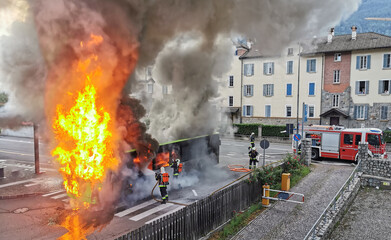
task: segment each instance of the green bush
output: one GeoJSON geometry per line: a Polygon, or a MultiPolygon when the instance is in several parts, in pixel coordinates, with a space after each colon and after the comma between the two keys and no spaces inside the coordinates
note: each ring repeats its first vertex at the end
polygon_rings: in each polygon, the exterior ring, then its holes
{"type": "Polygon", "coordinates": [[[281,131],[285,131],[286,130],[286,126],[268,125],[263,125],[262,128],[262,136],[270,136],[285,137],[289,137],[289,134],[285,133],[281,133],[281,131]]]}
{"type": "Polygon", "coordinates": [[[237,127],[237,131],[236,134],[247,135],[251,135],[252,132],[254,132],[257,137],[258,135],[258,127],[262,124],[233,124],[234,127],[237,127]]]}
{"type": "Polygon", "coordinates": [[[384,131],[383,133],[384,141],[388,143],[391,143],[391,131],[384,131]]]}

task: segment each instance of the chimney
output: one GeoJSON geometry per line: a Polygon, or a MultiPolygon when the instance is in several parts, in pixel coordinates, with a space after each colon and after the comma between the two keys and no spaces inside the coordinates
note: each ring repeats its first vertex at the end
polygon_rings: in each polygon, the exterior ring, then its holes
{"type": "Polygon", "coordinates": [[[357,32],[356,33],[357,27],[355,26],[353,26],[351,27],[352,31],[352,40],[356,40],[357,32]]]}
{"type": "Polygon", "coordinates": [[[334,35],[334,28],[331,28],[329,33],[328,36],[327,43],[331,43],[334,35]]]}

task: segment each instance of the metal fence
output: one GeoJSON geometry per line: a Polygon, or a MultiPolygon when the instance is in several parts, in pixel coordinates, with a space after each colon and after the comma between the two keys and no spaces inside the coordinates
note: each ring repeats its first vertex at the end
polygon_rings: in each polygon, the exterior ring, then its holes
{"type": "Polygon", "coordinates": [[[145,240],[154,239],[197,239],[207,234],[229,220],[238,212],[247,208],[253,203],[261,198],[262,190],[262,184],[258,181],[241,181],[214,194],[204,199],[198,201],[180,210],[135,230],[116,238],[116,240],[145,239],[145,240]]]}

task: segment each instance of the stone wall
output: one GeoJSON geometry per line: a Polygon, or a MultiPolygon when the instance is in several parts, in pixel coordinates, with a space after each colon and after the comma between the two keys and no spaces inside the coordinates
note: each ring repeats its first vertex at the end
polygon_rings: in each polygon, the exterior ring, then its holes
{"type": "Polygon", "coordinates": [[[362,167],[363,175],[361,181],[361,185],[363,186],[367,186],[380,188],[389,189],[391,188],[391,161],[387,160],[375,160],[368,159],[367,161],[363,162],[362,167]]]}

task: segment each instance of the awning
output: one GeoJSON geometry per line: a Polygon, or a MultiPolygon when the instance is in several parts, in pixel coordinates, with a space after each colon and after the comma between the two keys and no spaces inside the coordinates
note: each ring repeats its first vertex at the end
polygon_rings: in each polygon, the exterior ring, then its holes
{"type": "Polygon", "coordinates": [[[342,116],[346,118],[350,117],[349,116],[348,114],[341,110],[337,108],[332,108],[327,111],[319,115],[322,117],[326,117],[331,115],[335,115],[342,116]]]}
{"type": "Polygon", "coordinates": [[[237,113],[239,111],[239,107],[229,107],[225,109],[225,112],[230,113],[237,113]]]}

